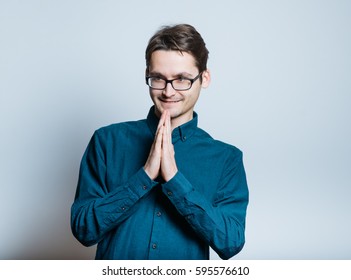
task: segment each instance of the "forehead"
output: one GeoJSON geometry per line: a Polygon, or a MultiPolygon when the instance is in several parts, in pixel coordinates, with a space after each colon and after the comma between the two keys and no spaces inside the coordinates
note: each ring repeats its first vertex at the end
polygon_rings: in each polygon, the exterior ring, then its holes
{"type": "Polygon", "coordinates": [[[190,54],[185,52],[181,53],[178,51],[172,51],[158,50],[152,53],[150,61],[149,72],[156,72],[164,74],[170,74],[186,72],[190,73],[195,72],[196,74],[197,69],[194,57],[190,54]]]}

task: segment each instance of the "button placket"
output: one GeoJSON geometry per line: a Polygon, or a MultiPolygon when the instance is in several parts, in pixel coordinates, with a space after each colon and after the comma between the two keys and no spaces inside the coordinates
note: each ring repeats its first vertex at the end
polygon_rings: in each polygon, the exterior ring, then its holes
{"type": "Polygon", "coordinates": [[[160,194],[161,196],[161,192],[159,192],[156,199],[155,203],[155,207],[154,209],[152,230],[149,251],[149,258],[152,259],[158,259],[160,254],[161,254],[161,249],[162,237],[164,229],[164,222],[163,215],[164,215],[162,207],[159,201],[161,199],[160,194]]]}

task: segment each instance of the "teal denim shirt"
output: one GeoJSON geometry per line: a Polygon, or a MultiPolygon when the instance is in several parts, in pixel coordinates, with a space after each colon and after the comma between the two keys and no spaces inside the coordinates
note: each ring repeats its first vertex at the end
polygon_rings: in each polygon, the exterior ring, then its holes
{"type": "Polygon", "coordinates": [[[228,259],[242,250],[245,240],[245,223],[248,200],[248,189],[241,151],[234,146],[215,140],[208,134],[197,126],[198,117],[195,112],[192,120],[173,130],[172,136],[178,172],[170,181],[151,180],[143,169],[152,144],[158,123],[153,106],[145,120],[120,123],[101,128],[94,133],[82,158],[76,195],[71,210],[71,227],[74,235],[85,247],[98,243],[95,259],[185,259],[194,260],[209,259],[209,246],[223,259],[228,259]]]}

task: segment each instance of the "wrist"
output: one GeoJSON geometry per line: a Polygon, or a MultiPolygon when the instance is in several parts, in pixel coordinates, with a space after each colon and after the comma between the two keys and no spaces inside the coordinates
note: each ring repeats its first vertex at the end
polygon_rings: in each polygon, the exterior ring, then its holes
{"type": "Polygon", "coordinates": [[[175,169],[170,172],[167,172],[167,174],[164,174],[164,179],[167,183],[169,181],[177,174],[178,170],[176,167],[175,169]]]}
{"type": "Polygon", "coordinates": [[[150,168],[147,168],[146,164],[143,168],[146,174],[151,180],[155,180],[157,178],[158,174],[155,174],[148,169],[150,168]]]}

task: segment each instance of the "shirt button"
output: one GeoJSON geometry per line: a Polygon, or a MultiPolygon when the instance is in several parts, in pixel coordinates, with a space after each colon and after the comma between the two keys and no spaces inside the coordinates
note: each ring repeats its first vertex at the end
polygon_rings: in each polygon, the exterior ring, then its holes
{"type": "Polygon", "coordinates": [[[142,187],[144,191],[145,190],[147,189],[147,186],[144,186],[142,187]]]}
{"type": "Polygon", "coordinates": [[[184,142],[187,138],[186,136],[183,136],[182,140],[183,139],[184,142]]]}
{"type": "Polygon", "coordinates": [[[156,214],[159,218],[162,214],[159,210],[156,214]]]}
{"type": "Polygon", "coordinates": [[[172,196],[174,194],[170,191],[168,191],[167,194],[168,196],[172,196]]]}
{"type": "Polygon", "coordinates": [[[152,248],[155,249],[157,248],[157,246],[154,242],[154,244],[152,244],[152,248]]]}

